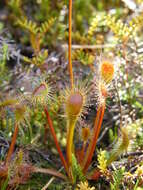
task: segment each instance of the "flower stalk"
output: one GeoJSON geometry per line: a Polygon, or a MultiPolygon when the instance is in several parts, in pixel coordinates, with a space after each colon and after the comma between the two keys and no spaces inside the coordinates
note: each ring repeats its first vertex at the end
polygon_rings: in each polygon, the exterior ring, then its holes
{"type": "Polygon", "coordinates": [[[70,120],[68,125],[67,140],[66,154],[67,158],[68,166],[70,167],[72,164],[72,159],[73,145],[74,130],[75,128],[76,120],[70,120]]]}
{"type": "Polygon", "coordinates": [[[68,169],[67,163],[64,157],[58,142],[55,131],[53,125],[53,124],[48,111],[46,107],[44,109],[47,119],[49,126],[49,128],[53,137],[56,147],[60,157],[62,163],[64,167],[66,172],[68,173],[66,174],[69,174],[68,169]]]}
{"type": "Polygon", "coordinates": [[[65,102],[65,110],[67,118],[67,138],[66,153],[67,161],[70,174],[72,180],[72,160],[73,148],[73,144],[74,132],[77,120],[79,117],[82,111],[84,102],[84,97],[82,93],[76,89],[73,90],[68,93],[65,102]]]}
{"type": "Polygon", "coordinates": [[[69,31],[68,46],[68,55],[69,67],[70,79],[71,85],[71,89],[73,89],[74,83],[73,71],[72,66],[72,0],[69,0],[69,31]]]}
{"type": "Polygon", "coordinates": [[[91,140],[89,144],[85,158],[83,161],[82,167],[83,169],[84,174],[87,170],[92,160],[93,155],[96,145],[97,141],[100,131],[103,119],[105,108],[105,102],[103,105],[99,106],[95,120],[93,130],[93,137],[92,135],[91,140]]]}
{"type": "Polygon", "coordinates": [[[14,131],[10,146],[8,152],[5,163],[7,164],[5,165],[8,165],[10,161],[12,154],[13,153],[16,142],[17,137],[19,129],[18,125],[16,122],[14,131]]]}

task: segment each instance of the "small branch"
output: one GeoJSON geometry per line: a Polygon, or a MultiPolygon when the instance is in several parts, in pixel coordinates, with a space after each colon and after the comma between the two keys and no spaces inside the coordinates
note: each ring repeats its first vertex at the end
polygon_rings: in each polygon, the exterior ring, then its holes
{"type": "MultiPolygon", "coordinates": [[[[83,45],[75,44],[77,45],[72,45],[71,48],[74,49],[92,49],[90,50],[99,49],[112,48],[116,48],[115,47],[120,45],[116,44],[110,44],[96,45],[85,45],[87,44],[83,45]]],[[[62,47],[63,49],[67,49],[68,47],[68,45],[67,44],[63,44],[62,47]]]]}
{"type": "Polygon", "coordinates": [[[133,152],[125,153],[121,156],[123,157],[136,156],[138,156],[143,155],[143,151],[141,150],[139,151],[133,152]]]}
{"type": "MultiPolygon", "coordinates": [[[[47,185],[43,185],[45,186],[40,190],[44,190],[48,189],[49,185],[55,180],[55,177],[53,177],[45,184],[47,185]]],[[[58,171],[60,172],[63,168],[62,168],[58,171]]]]}
{"type": "Polygon", "coordinates": [[[48,182],[49,183],[45,183],[47,184],[40,190],[46,190],[49,186],[55,179],[55,177],[52,177],[48,182]]]}
{"type": "Polygon", "coordinates": [[[97,143],[99,143],[105,135],[109,129],[113,127],[112,124],[111,126],[104,128],[103,132],[102,133],[99,137],[97,141],[97,143]]]}

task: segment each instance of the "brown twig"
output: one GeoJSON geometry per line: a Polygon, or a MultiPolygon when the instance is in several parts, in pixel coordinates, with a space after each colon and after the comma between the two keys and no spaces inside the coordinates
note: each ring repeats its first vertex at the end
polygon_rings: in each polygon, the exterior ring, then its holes
{"type": "Polygon", "coordinates": [[[33,168],[33,172],[38,173],[43,173],[55,176],[61,178],[65,180],[67,179],[66,176],[59,172],[53,169],[49,169],[43,168],[33,167],[32,170],[33,168]]]}
{"type": "MultiPolygon", "coordinates": [[[[90,49],[88,50],[100,49],[111,48],[120,47],[120,45],[114,44],[109,44],[95,45],[85,45],[87,44],[83,45],[75,44],[70,47],[75,50],[78,49],[90,49]]],[[[62,47],[63,49],[67,49],[68,47],[68,45],[67,44],[63,44],[62,47]]]]}
{"type": "Polygon", "coordinates": [[[139,151],[125,153],[121,156],[124,157],[134,156],[138,156],[143,155],[143,151],[141,150],[137,150],[139,151]]]}
{"type": "MultiPolygon", "coordinates": [[[[55,177],[52,177],[44,186],[41,190],[44,190],[48,189],[49,185],[55,180],[55,177]]],[[[63,167],[59,170],[57,171],[60,172],[63,168],[63,167]]]]}

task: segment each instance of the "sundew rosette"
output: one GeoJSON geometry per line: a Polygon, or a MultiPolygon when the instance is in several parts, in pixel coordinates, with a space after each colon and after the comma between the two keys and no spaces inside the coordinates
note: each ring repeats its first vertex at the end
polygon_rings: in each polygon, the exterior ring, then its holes
{"type": "Polygon", "coordinates": [[[96,58],[95,72],[94,77],[95,75],[96,80],[102,80],[103,82],[108,84],[111,83],[115,76],[115,74],[117,70],[117,66],[114,57],[113,59],[113,55],[109,53],[109,55],[101,55],[101,56],[96,58]]]}
{"type": "Polygon", "coordinates": [[[108,60],[103,60],[100,64],[100,70],[99,70],[102,80],[106,82],[107,83],[109,83],[113,80],[114,76],[115,69],[114,68],[114,64],[108,60]]]}
{"type": "Polygon", "coordinates": [[[86,82],[74,86],[74,88],[72,90],[69,88],[66,89],[63,94],[62,97],[64,105],[65,115],[68,121],[69,120],[76,120],[83,115],[83,114],[88,106],[88,102],[89,103],[87,95],[89,91],[89,84],[86,82]]]}
{"type": "Polygon", "coordinates": [[[47,105],[48,101],[50,100],[52,96],[51,89],[50,85],[44,81],[40,81],[42,82],[36,87],[35,88],[31,95],[32,103],[34,104],[43,105],[43,106],[47,105]]]}
{"type": "Polygon", "coordinates": [[[69,88],[65,90],[63,97],[64,101],[65,117],[66,115],[67,123],[67,143],[66,152],[67,160],[69,167],[69,171],[71,168],[72,162],[73,144],[74,130],[78,119],[82,116],[85,111],[85,109],[87,106],[87,95],[89,88],[88,84],[86,83],[75,86],[74,86],[73,90],[69,88]]]}
{"type": "Polygon", "coordinates": [[[71,93],[67,99],[66,106],[66,113],[69,118],[78,117],[80,114],[81,113],[84,101],[84,98],[81,92],[77,91],[73,92],[71,92],[71,93]]]}
{"type": "Polygon", "coordinates": [[[106,98],[108,97],[112,82],[114,78],[115,74],[115,64],[111,58],[110,59],[108,58],[103,57],[103,58],[98,59],[98,63],[96,65],[95,70],[95,74],[93,80],[93,84],[94,96],[97,101],[97,106],[100,106],[106,103],[106,98]]]}
{"type": "Polygon", "coordinates": [[[97,141],[99,135],[103,120],[105,110],[106,106],[106,100],[109,94],[110,86],[112,81],[114,77],[115,72],[115,68],[113,62],[109,60],[111,59],[107,59],[103,58],[105,59],[100,59],[97,64],[97,66],[95,69],[95,74],[93,80],[93,85],[94,97],[97,103],[97,113],[95,117],[94,124],[94,126],[92,130],[92,135],[90,140],[89,143],[85,157],[83,160],[82,165],[83,172],[86,173],[90,164],[92,160],[93,154],[94,153],[97,141]]]}
{"type": "Polygon", "coordinates": [[[98,107],[106,104],[106,98],[108,97],[109,93],[110,85],[106,83],[102,80],[97,81],[95,83],[94,90],[94,94],[96,101],[97,108],[98,107]]]}

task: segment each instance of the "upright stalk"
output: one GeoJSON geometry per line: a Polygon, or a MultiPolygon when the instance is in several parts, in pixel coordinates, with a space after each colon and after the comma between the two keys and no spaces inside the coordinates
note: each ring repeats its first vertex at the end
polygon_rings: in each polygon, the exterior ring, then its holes
{"type": "Polygon", "coordinates": [[[72,121],[69,121],[67,128],[67,138],[66,151],[66,155],[68,167],[69,175],[72,183],[74,183],[73,176],[72,165],[72,161],[73,145],[74,130],[75,128],[76,120],[72,121]]]}
{"type": "Polygon", "coordinates": [[[98,109],[96,117],[94,124],[93,133],[94,133],[91,140],[87,150],[86,156],[84,160],[82,166],[84,174],[87,170],[92,160],[93,155],[96,145],[99,134],[101,127],[103,119],[105,108],[105,104],[101,106],[98,109]]]}
{"type": "Polygon", "coordinates": [[[68,126],[67,139],[66,153],[67,159],[67,161],[69,168],[72,164],[72,159],[73,145],[73,139],[75,126],[76,120],[72,120],[71,122],[70,120],[68,126]]]}
{"type": "Polygon", "coordinates": [[[62,163],[67,173],[68,174],[69,174],[68,169],[68,168],[67,164],[65,160],[62,152],[57,139],[56,134],[54,129],[53,124],[48,111],[46,107],[44,108],[47,119],[49,126],[49,128],[53,137],[56,147],[60,157],[62,163]]]}
{"type": "Polygon", "coordinates": [[[11,158],[12,154],[13,153],[16,142],[16,139],[18,134],[19,128],[17,123],[16,122],[14,132],[12,138],[10,146],[8,152],[6,159],[6,166],[8,164],[11,158]]]}
{"type": "Polygon", "coordinates": [[[69,0],[69,36],[68,40],[69,38],[68,43],[68,57],[69,67],[70,79],[71,85],[71,89],[73,89],[74,80],[73,76],[72,61],[72,56],[71,58],[72,54],[72,0],[69,0]]]}

